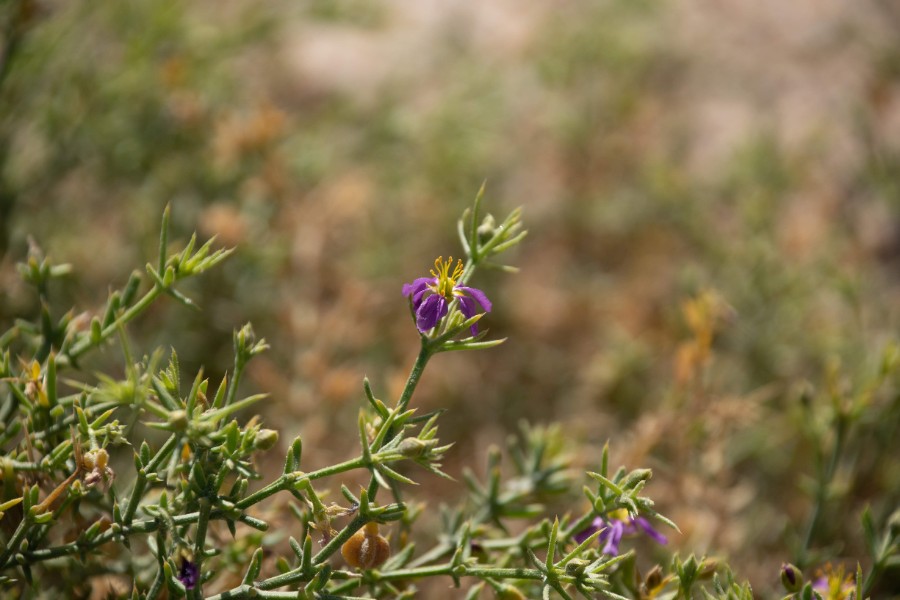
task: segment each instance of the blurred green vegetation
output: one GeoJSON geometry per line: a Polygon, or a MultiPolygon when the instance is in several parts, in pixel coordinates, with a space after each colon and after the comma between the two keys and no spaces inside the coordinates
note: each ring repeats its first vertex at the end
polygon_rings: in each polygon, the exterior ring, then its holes
{"type": "MultiPolygon", "coordinates": [[[[610,0],[525,8],[508,2],[489,7],[470,2],[452,9],[383,3],[183,3],[167,0],[104,4],[9,0],[2,5],[3,48],[0,83],[0,321],[5,323],[36,308],[14,273],[31,237],[53,260],[74,264],[74,274],[52,294],[80,310],[100,310],[108,289],[154,252],[158,219],[166,202],[173,204],[173,238],[197,229],[239,249],[225,265],[191,289],[203,311],[191,313],[172,303],[158,308],[133,329],[144,353],[163,343],[176,347],[188,373],[203,364],[214,381],[230,366],[232,328],[249,320],[274,349],[249,372],[250,385],[274,394],[263,417],[285,429],[283,440],[303,432],[313,467],[343,455],[353,440],[363,374],[384,398],[400,390],[417,345],[399,286],[425,273],[435,256],[459,252],[453,222],[484,180],[496,214],[521,203],[531,235],[516,258],[521,274],[478,279],[496,308],[483,322],[508,344],[473,361],[470,356],[446,356],[427,374],[416,401],[425,409],[449,406],[442,433],[458,443],[448,472],[457,472],[524,419],[561,422],[582,445],[585,465],[597,460],[599,444],[609,438],[619,461],[657,469],[653,495],[684,531],[675,546],[724,556],[761,591],[775,589],[779,563],[800,556],[812,504],[805,478],[814,476],[817,455],[829,452],[836,415],[859,410],[811,542],[814,560],[865,561],[857,518],[867,503],[880,524],[898,506],[900,393],[894,371],[869,395],[886,347],[897,339],[900,244],[900,87],[900,41],[889,33],[897,13],[875,0],[827,13],[827,28],[798,7],[796,38],[780,38],[761,7],[741,21],[739,5],[725,4],[718,15],[669,3],[610,0]],[[768,27],[745,48],[734,47],[759,21],[768,27]],[[822,80],[833,81],[837,91],[816,102],[822,80]],[[740,55],[760,50],[760,64],[748,66],[740,55]]],[[[95,367],[119,360],[111,351],[95,367]]]]}

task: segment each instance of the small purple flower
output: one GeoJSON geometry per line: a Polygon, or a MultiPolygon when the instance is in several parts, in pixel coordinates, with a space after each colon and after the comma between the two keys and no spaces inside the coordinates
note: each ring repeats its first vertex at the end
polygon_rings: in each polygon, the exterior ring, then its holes
{"type": "MultiPolygon", "coordinates": [[[[451,272],[454,258],[450,257],[445,263],[440,256],[435,262],[435,268],[430,271],[432,277],[417,278],[412,283],[404,284],[402,291],[403,295],[411,298],[413,309],[415,313],[417,329],[424,334],[435,326],[448,313],[450,303],[456,298],[459,303],[459,310],[467,319],[477,314],[480,307],[485,312],[491,312],[491,303],[483,292],[476,288],[457,285],[464,272],[463,262],[459,259],[451,272]]],[[[477,324],[472,324],[471,331],[473,336],[477,334],[477,324]]]]}
{"type": "Polygon", "coordinates": [[[825,568],[824,572],[820,570],[817,574],[817,578],[812,583],[813,590],[826,600],[849,600],[855,596],[855,583],[853,574],[846,574],[843,565],[835,568],[829,563],[825,568]]]}
{"type": "Polygon", "coordinates": [[[645,517],[630,517],[625,510],[620,510],[610,514],[611,518],[607,520],[601,517],[596,517],[589,527],[577,533],[573,537],[574,541],[579,544],[601,529],[602,533],[597,537],[598,541],[604,544],[602,553],[613,556],[619,554],[619,545],[623,536],[641,533],[645,534],[658,543],[663,545],[667,544],[667,538],[656,530],[645,517]]]}
{"type": "Polygon", "coordinates": [[[182,557],[177,579],[183,584],[186,589],[190,590],[195,587],[199,579],[199,569],[196,563],[191,561],[186,558],[182,557]]]}

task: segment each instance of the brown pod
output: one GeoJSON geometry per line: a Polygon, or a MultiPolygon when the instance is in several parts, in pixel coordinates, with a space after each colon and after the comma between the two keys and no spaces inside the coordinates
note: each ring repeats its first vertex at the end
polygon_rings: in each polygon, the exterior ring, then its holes
{"type": "Polygon", "coordinates": [[[341,552],[344,559],[350,566],[362,569],[371,569],[381,566],[390,556],[391,551],[388,541],[379,534],[377,522],[369,522],[342,545],[341,552]]]}

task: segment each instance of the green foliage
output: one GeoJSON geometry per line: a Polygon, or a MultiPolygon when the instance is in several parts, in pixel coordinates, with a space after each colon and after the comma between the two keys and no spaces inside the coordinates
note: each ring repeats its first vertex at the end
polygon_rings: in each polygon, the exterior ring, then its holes
{"type": "MultiPolygon", "coordinates": [[[[36,588],[34,570],[41,570],[43,580],[82,586],[88,582],[48,576],[77,558],[98,572],[127,574],[136,595],[155,599],[165,589],[175,596],[204,597],[203,588],[220,580],[224,569],[245,569],[241,584],[212,598],[281,597],[275,589],[300,584],[306,598],[349,598],[346,594],[365,586],[373,597],[393,597],[418,578],[447,576],[459,587],[463,578],[477,578],[501,594],[516,594],[511,578],[547,598],[554,592],[567,599],[577,592],[587,599],[597,593],[616,598],[624,591],[619,565],[634,558],[634,553],[599,552],[594,542],[611,525],[614,512],[624,508],[633,517],[646,513],[674,527],[652,508],[652,501],[639,495],[652,473],[645,469],[608,476],[608,451],[605,448],[599,473],[587,473],[600,483],[596,493],[586,488],[590,511],[578,518],[547,516],[546,499],[570,493],[576,478],[559,429],[522,427],[520,437],[509,442],[516,477],[505,482],[500,470],[500,452],[491,452],[488,463],[488,482],[482,485],[472,473],[465,475],[471,491],[469,505],[445,514],[445,535],[433,547],[417,555],[413,544],[404,545],[392,559],[360,571],[335,570],[329,559],[339,550],[352,566],[350,545],[381,539],[373,523],[412,526],[422,511],[409,511],[400,485],[416,485],[398,468],[403,462],[415,463],[433,474],[450,478],[439,469],[450,445],[441,445],[436,436],[439,412],[419,416],[408,406],[427,362],[473,324],[452,307],[430,334],[421,334],[422,345],[407,384],[393,408],[375,397],[368,380],[364,384],[369,410],[361,410],[358,424],[361,452],[358,457],[308,472],[301,470],[302,443],[299,437],[289,446],[282,475],[250,493],[250,483],[262,477],[253,460],[256,453],[273,449],[279,436],[275,430],[262,429],[257,416],[243,422],[233,417],[267,397],[264,393],[237,399],[236,390],[245,364],[268,348],[248,325],[234,332],[235,369],[230,381],[224,378],[210,400],[211,391],[201,369],[187,387],[174,349],[164,367],[158,351],[139,361],[132,360],[125,326],[165,294],[192,308],[194,304],[174,286],[221,263],[229,250],[212,250],[211,241],[195,250],[195,236],[182,250],[170,254],[168,232],[169,211],[164,212],[157,265],[147,265],[147,277],[111,295],[103,317],[80,331],[70,321],[55,327],[46,317],[31,327],[19,322],[2,337],[6,391],[4,405],[4,501],[0,510],[7,523],[16,524],[5,540],[0,569],[23,577],[7,577],[7,585],[36,588]],[[290,537],[295,559],[278,558],[279,574],[263,578],[263,541],[243,532],[243,526],[264,532],[270,528],[253,508],[279,492],[289,492],[300,504],[293,507],[305,532],[302,543],[290,537]],[[109,344],[116,333],[124,353],[126,379],[96,375],[97,384],[59,378],[61,369],[78,371],[78,359],[109,344]],[[324,505],[315,482],[357,469],[370,474],[370,484],[355,495],[345,484],[340,489],[349,506],[324,505]],[[103,551],[110,543],[126,547],[134,556],[122,565],[103,551]],[[117,465],[123,446],[133,447],[133,472],[117,465]],[[211,533],[222,522],[232,536],[226,544],[210,542],[211,533]],[[154,449],[142,435],[165,431],[164,440],[154,449]],[[80,523],[75,539],[66,541],[65,523],[80,523]],[[511,521],[524,521],[528,526],[518,535],[509,534],[511,521]],[[378,504],[376,497],[381,488],[393,496],[393,502],[378,504]],[[320,550],[313,550],[312,531],[320,532],[320,550]],[[350,516],[349,522],[336,530],[335,521],[350,516]],[[582,533],[593,521],[606,524],[582,533]],[[20,369],[9,365],[14,351],[20,369]]],[[[477,224],[481,192],[471,214],[471,235],[462,238],[468,259],[463,284],[488,254],[498,254],[520,241],[517,210],[500,226],[480,234],[477,224]]],[[[48,278],[64,271],[32,256],[21,274],[44,297],[48,278]]],[[[690,590],[699,571],[685,563],[675,563],[682,591],[690,590]]],[[[495,345],[467,337],[459,342],[473,349],[495,345]]]]}
{"type": "MultiPolygon", "coordinates": [[[[0,442],[5,452],[0,538],[29,560],[39,551],[65,552],[23,567],[7,545],[4,577],[71,584],[72,594],[161,590],[176,596],[184,561],[194,564],[201,500],[217,496],[241,508],[211,502],[202,567],[206,595],[296,572],[293,587],[363,596],[439,596],[456,573],[467,597],[527,597],[601,588],[626,597],[687,595],[738,598],[778,595],[778,566],[791,560],[807,585],[790,593],[827,595],[816,582],[830,580],[834,597],[896,595],[896,540],[891,521],[900,503],[896,339],[898,183],[896,10],[874,0],[812,16],[791,7],[791,36],[768,34],[785,16],[763,3],[706,11],[690,4],[617,0],[510,7],[479,3],[442,11],[377,2],[233,3],[132,2],[112,5],[12,0],[0,3],[0,325],[0,442]],[[423,337],[406,389],[399,366],[412,350],[398,285],[456,243],[447,224],[485,178],[503,208],[525,205],[531,238],[515,261],[521,276],[480,282],[498,309],[466,320],[459,310],[423,337]],[[407,579],[354,574],[331,559],[324,575],[312,560],[333,536],[365,534],[365,524],[344,532],[365,492],[375,510],[385,490],[404,493],[402,516],[380,525],[396,551],[378,573],[422,568],[407,579]],[[601,519],[617,521],[657,511],[678,521],[667,550],[625,537],[626,557],[606,568],[592,556],[573,557],[564,567],[546,559],[557,517],[556,560],[577,547],[571,538],[601,519]],[[147,523],[163,489],[171,518],[198,517],[162,531],[121,530],[122,522],[147,523]],[[523,419],[538,422],[504,452],[490,451],[487,471],[463,468],[523,419]],[[477,564],[523,569],[540,578],[517,580],[477,572],[477,564]],[[159,250],[153,223],[168,202],[174,209],[159,250]],[[365,385],[362,413],[355,379],[366,372],[380,390],[365,385]],[[606,440],[622,470],[610,469],[599,448],[606,440]],[[439,352],[488,348],[508,339],[508,345],[484,354],[439,352]],[[653,484],[640,488],[642,466],[653,466],[653,484]],[[348,458],[348,472],[325,471],[348,458]],[[729,560],[693,556],[701,548],[729,560]],[[465,487],[445,478],[465,472],[465,487]],[[473,547],[460,544],[467,525],[473,547]]],[[[477,267],[516,270],[490,253],[522,239],[518,211],[506,222],[474,207],[455,231],[477,267]]],[[[581,554],[605,547],[602,533],[581,554]]]]}

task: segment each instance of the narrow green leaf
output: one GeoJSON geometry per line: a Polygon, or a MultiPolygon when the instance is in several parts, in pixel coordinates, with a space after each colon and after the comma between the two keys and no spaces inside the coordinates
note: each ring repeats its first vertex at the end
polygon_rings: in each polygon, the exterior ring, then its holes
{"type": "Polygon", "coordinates": [[[398,481],[411,485],[418,485],[416,482],[388,467],[387,465],[381,464],[376,468],[383,473],[389,477],[398,481]]]}
{"type": "Polygon", "coordinates": [[[191,415],[196,404],[198,396],[200,392],[203,379],[203,368],[201,366],[196,375],[189,393],[187,397],[186,408],[188,415],[191,415]]]}
{"type": "Polygon", "coordinates": [[[623,489],[612,481],[608,479],[604,476],[600,474],[592,472],[587,472],[587,475],[594,479],[598,481],[605,487],[612,491],[616,494],[622,496],[625,492],[623,489]]]}
{"type": "Polygon", "coordinates": [[[251,396],[219,409],[207,411],[203,416],[203,420],[210,422],[216,422],[234,413],[269,397],[268,393],[263,393],[251,396]]]}
{"type": "Polygon", "coordinates": [[[252,555],[249,565],[243,579],[243,584],[250,585],[254,583],[259,575],[261,567],[263,552],[262,548],[257,548],[252,555]]]}
{"type": "Polygon", "coordinates": [[[212,406],[215,409],[221,408],[223,406],[227,388],[227,371],[222,380],[216,392],[212,406]]]}
{"type": "Polygon", "coordinates": [[[558,533],[559,531],[559,523],[558,518],[555,518],[552,525],[549,538],[546,561],[545,565],[548,571],[553,568],[556,550],[558,533]]]}
{"type": "Polygon", "coordinates": [[[57,375],[56,356],[54,352],[51,352],[48,357],[47,361],[46,392],[48,400],[48,406],[52,407],[56,406],[58,402],[57,381],[57,375]]]}
{"type": "Polygon", "coordinates": [[[159,249],[158,271],[161,273],[166,269],[166,264],[168,241],[168,231],[170,215],[170,204],[167,204],[163,212],[160,236],[159,249]]]}

